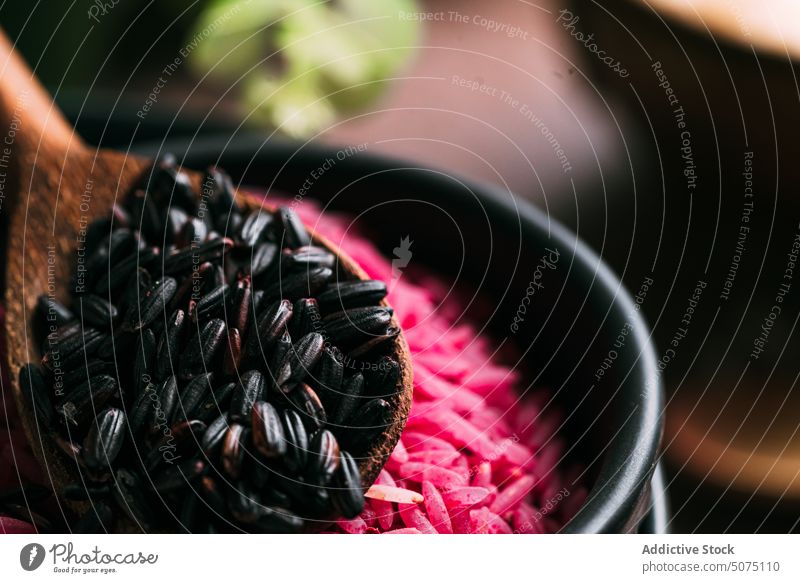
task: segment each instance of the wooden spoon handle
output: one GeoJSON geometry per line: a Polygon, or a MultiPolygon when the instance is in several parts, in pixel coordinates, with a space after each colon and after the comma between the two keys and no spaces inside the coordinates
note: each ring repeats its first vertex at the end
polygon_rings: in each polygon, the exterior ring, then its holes
{"type": "Polygon", "coordinates": [[[82,146],[82,142],[53,101],[51,97],[18,53],[4,31],[0,28],[0,154],[14,154],[17,160],[31,162],[29,156],[47,156],[66,152],[77,146],[82,146]]]}

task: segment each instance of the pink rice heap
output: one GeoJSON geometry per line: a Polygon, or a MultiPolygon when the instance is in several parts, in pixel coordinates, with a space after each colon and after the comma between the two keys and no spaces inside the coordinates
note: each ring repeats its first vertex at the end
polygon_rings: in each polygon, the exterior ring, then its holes
{"type": "Polygon", "coordinates": [[[574,485],[581,471],[576,466],[562,473],[560,465],[565,443],[555,433],[562,420],[552,406],[544,408],[550,397],[543,391],[530,392],[520,401],[520,374],[495,360],[488,339],[478,334],[474,326],[461,321],[462,309],[459,301],[443,282],[414,270],[413,263],[401,272],[371,244],[359,234],[347,218],[326,212],[306,202],[296,209],[305,221],[353,257],[372,278],[386,281],[390,291],[388,299],[400,321],[413,356],[414,392],[411,414],[401,439],[368,495],[367,507],[357,519],[338,521],[334,532],[415,534],[420,533],[554,533],[570,519],[586,499],[586,487],[574,485]]]}

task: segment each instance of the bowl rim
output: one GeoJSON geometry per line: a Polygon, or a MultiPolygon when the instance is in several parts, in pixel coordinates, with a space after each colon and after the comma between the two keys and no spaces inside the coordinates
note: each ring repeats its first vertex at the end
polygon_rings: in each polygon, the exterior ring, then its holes
{"type": "MultiPolygon", "coordinates": [[[[350,166],[365,173],[402,168],[410,171],[419,170],[418,179],[430,183],[432,188],[453,176],[480,198],[489,216],[510,213],[517,216],[521,225],[526,224],[568,249],[573,249],[577,276],[582,279],[592,278],[590,290],[594,297],[606,300],[608,307],[604,325],[612,325],[616,322],[629,322],[631,343],[639,352],[625,378],[633,375],[638,380],[627,396],[635,400],[638,414],[627,419],[630,425],[626,430],[617,432],[608,445],[596,479],[585,502],[576,515],[559,531],[565,533],[594,533],[633,532],[645,511],[650,495],[650,481],[656,467],[663,430],[664,394],[654,345],[649,329],[631,295],[619,279],[599,256],[575,234],[522,197],[514,195],[512,205],[507,192],[495,185],[468,179],[454,173],[433,169],[417,162],[370,152],[361,152],[336,164],[338,168],[350,166]]],[[[226,167],[225,159],[242,159],[246,154],[251,164],[264,157],[280,157],[284,159],[321,160],[332,157],[343,147],[315,142],[303,143],[285,139],[265,138],[264,132],[181,137],[154,142],[132,144],[130,151],[154,157],[168,151],[189,167],[195,167],[194,159],[226,167]]]]}

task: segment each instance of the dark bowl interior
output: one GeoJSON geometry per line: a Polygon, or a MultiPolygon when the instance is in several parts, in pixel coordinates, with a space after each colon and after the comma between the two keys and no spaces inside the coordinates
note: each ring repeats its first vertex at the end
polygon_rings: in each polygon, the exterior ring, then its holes
{"type": "Polygon", "coordinates": [[[662,392],[649,332],[628,293],[600,259],[574,235],[523,200],[496,187],[474,183],[408,163],[314,145],[269,141],[253,135],[231,139],[210,137],[137,148],[139,152],[153,156],[162,151],[174,152],[186,167],[200,169],[213,164],[223,167],[241,184],[267,188],[294,195],[305,187],[307,195],[335,210],[349,212],[389,258],[403,236],[412,238],[413,263],[432,269],[447,281],[477,291],[485,301],[472,303],[464,316],[484,324],[497,342],[512,345],[520,361],[510,363],[526,371],[526,391],[545,385],[553,390],[555,405],[567,414],[561,433],[566,437],[568,458],[582,462],[592,485],[586,504],[565,528],[565,532],[622,532],[634,530],[646,509],[662,426],[662,392]],[[540,261],[548,248],[559,253],[555,269],[546,268],[515,332],[510,328],[540,261]],[[611,364],[597,380],[604,360],[611,364]]]}

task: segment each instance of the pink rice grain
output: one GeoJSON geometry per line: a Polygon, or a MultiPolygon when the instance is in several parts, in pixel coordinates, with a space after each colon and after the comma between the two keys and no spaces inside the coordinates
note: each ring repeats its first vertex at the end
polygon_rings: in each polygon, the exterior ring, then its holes
{"type": "Polygon", "coordinates": [[[424,502],[427,514],[434,528],[441,534],[453,534],[453,528],[449,513],[440,493],[434,485],[428,481],[424,481],[422,485],[422,493],[424,497],[424,502]]]}
{"type": "Polygon", "coordinates": [[[453,489],[442,493],[442,498],[447,507],[470,506],[474,506],[482,503],[486,504],[488,499],[490,499],[491,493],[487,488],[475,487],[463,487],[453,489]]]}
{"type": "Polygon", "coordinates": [[[336,523],[345,533],[352,534],[361,534],[365,533],[368,527],[364,519],[360,517],[348,520],[344,519],[337,520],[336,523]]]}
{"type": "Polygon", "coordinates": [[[416,462],[407,462],[400,467],[399,473],[402,477],[412,481],[420,483],[426,480],[431,481],[436,487],[442,489],[448,489],[463,486],[465,481],[462,475],[455,471],[440,467],[435,465],[416,462]]]}
{"type": "Polygon", "coordinates": [[[425,451],[438,450],[442,450],[454,453],[458,451],[454,445],[440,438],[412,431],[404,431],[403,438],[405,444],[409,451],[412,451],[421,449],[425,451]]]}
{"type": "Polygon", "coordinates": [[[510,510],[515,509],[516,505],[524,499],[531,491],[536,483],[536,479],[532,476],[528,475],[524,475],[515,482],[509,485],[499,493],[490,506],[490,510],[496,514],[501,515],[510,510]]]}
{"type": "MultiPolygon", "coordinates": [[[[360,521],[349,521],[339,529],[351,531],[405,533],[431,532],[460,533],[552,532],[559,529],[564,516],[573,514],[581,504],[585,485],[568,483],[561,465],[564,443],[557,435],[562,415],[551,404],[548,390],[531,390],[520,402],[521,373],[492,358],[497,346],[468,322],[466,310],[458,289],[411,264],[397,280],[388,260],[354,228],[350,218],[327,213],[323,216],[317,206],[305,201],[297,209],[303,219],[349,254],[371,278],[392,282],[387,299],[402,325],[414,362],[414,394],[408,423],[398,444],[375,484],[383,497],[394,488],[405,490],[397,500],[408,501],[411,490],[425,498],[421,503],[396,506],[392,501],[370,498],[360,521]],[[541,502],[543,493],[558,494],[568,484],[573,493],[560,503],[564,506],[536,522],[534,504],[541,502]]],[[[479,319],[480,311],[470,310],[479,319]]]]}
{"type": "Polygon", "coordinates": [[[491,463],[487,461],[483,461],[478,464],[473,472],[473,476],[471,485],[475,487],[488,487],[492,482],[492,467],[491,463]]]}
{"type": "Polygon", "coordinates": [[[470,511],[470,520],[472,521],[474,532],[484,534],[514,534],[508,523],[503,518],[491,512],[487,507],[482,508],[470,511]]]}
{"type": "Polygon", "coordinates": [[[471,534],[474,532],[470,515],[470,509],[467,507],[459,507],[457,508],[452,508],[449,512],[454,534],[471,534]]]}
{"type": "Polygon", "coordinates": [[[360,517],[365,523],[368,528],[372,528],[378,526],[377,518],[376,514],[374,510],[371,506],[367,505],[361,513],[360,517]]]}
{"type": "Polygon", "coordinates": [[[406,504],[398,504],[399,510],[401,518],[406,526],[410,528],[415,528],[424,534],[436,534],[437,532],[428,518],[418,505],[406,504]]]}
{"type": "Polygon", "coordinates": [[[452,466],[457,463],[464,457],[461,453],[456,451],[436,450],[422,450],[411,452],[408,456],[407,461],[436,465],[446,467],[452,466]]]}
{"type": "Polygon", "coordinates": [[[413,528],[409,527],[410,528],[400,528],[392,530],[386,531],[382,534],[423,534],[417,528],[413,528]]]}
{"type": "Polygon", "coordinates": [[[400,464],[404,463],[408,461],[408,454],[401,438],[396,445],[391,455],[392,461],[400,464]]]}

